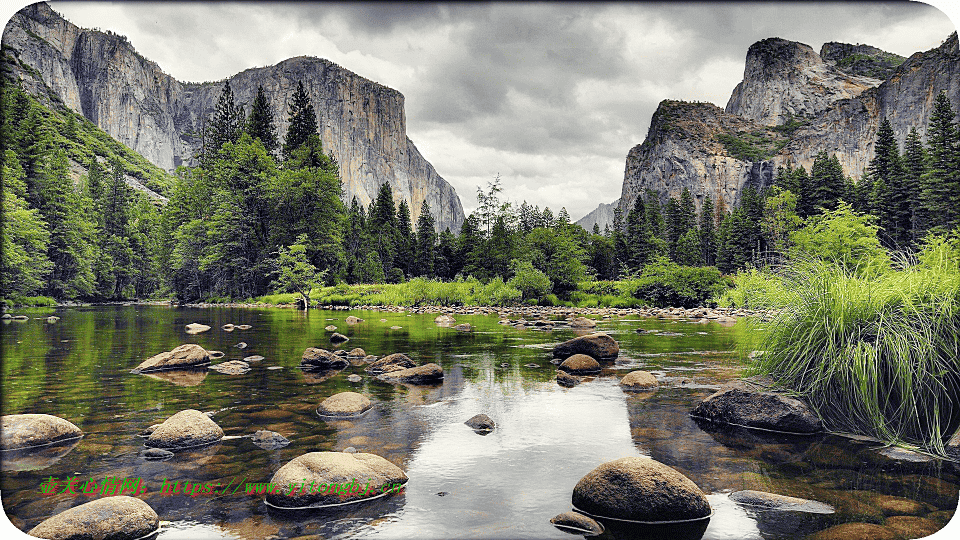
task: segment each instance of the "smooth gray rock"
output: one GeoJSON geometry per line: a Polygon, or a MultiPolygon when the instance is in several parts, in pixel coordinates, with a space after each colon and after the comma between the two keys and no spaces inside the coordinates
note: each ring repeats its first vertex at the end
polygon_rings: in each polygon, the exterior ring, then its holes
{"type": "Polygon", "coordinates": [[[751,428],[798,434],[811,434],[820,432],[824,429],[819,418],[803,401],[772,392],[759,390],[747,383],[737,381],[722,386],[720,390],[701,401],[691,412],[691,416],[719,424],[730,424],[751,428]]]}
{"type": "Polygon", "coordinates": [[[27,533],[31,536],[51,540],[133,540],[150,534],[159,529],[159,516],[148,504],[137,498],[125,495],[118,495],[95,500],[70,508],[43,521],[27,533]]]}

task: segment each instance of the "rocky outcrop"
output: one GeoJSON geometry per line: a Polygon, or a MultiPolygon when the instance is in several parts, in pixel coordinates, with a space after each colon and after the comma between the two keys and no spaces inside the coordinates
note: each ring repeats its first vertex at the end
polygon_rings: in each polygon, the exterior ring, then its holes
{"type": "Polygon", "coordinates": [[[755,43],[748,49],[743,80],[734,90],[725,108],[726,112],[770,126],[783,124],[792,118],[813,118],[838,100],[855,97],[867,89],[880,84],[880,80],[850,75],[823,61],[820,56],[808,45],[779,38],[768,38],[755,43]]]}
{"type": "Polygon", "coordinates": [[[819,54],[823,61],[850,75],[885,80],[889,78],[900,64],[904,62],[906,58],[868,45],[833,42],[823,43],[819,54]]]}
{"type": "Polygon", "coordinates": [[[926,127],[938,92],[945,91],[955,111],[960,109],[960,57],[956,32],[940,46],[924,53],[916,53],[893,70],[885,81],[848,74],[839,68],[844,54],[831,47],[824,48],[836,61],[825,62],[809,46],[776,38],[760,41],[749,50],[743,83],[737,86],[724,111],[708,103],[693,103],[665,100],[654,113],[646,139],[628,152],[619,207],[625,217],[637,198],[652,189],[663,203],[669,197],[678,197],[684,188],[691,190],[698,212],[705,196],[721,200],[728,211],[737,204],[746,185],[761,189],[772,184],[777,166],[790,162],[810,170],[818,152],[825,150],[837,156],[846,175],[858,181],[873,155],[873,146],[881,120],[889,119],[900,147],[913,126],[926,141],[926,127]],[[792,116],[792,125],[781,125],[792,116]]]}
{"type": "MultiPolygon", "coordinates": [[[[160,167],[168,170],[190,161],[199,144],[204,119],[214,110],[223,85],[219,83],[185,83],[165,74],[157,64],[141,56],[122,35],[78,28],[42,3],[30,5],[14,15],[4,31],[3,43],[20,60],[14,71],[29,92],[52,101],[60,101],[160,167]]],[[[318,125],[323,146],[339,163],[346,203],[355,196],[367,207],[383,183],[390,183],[395,200],[407,200],[415,224],[424,200],[429,204],[438,229],[458,230],[464,218],[461,202],[452,186],[442,179],[407,136],[403,95],[323,59],[301,56],[267,67],[249,69],[228,78],[238,103],[250,104],[261,84],[272,108],[279,134],[285,133],[288,124],[287,107],[298,82],[302,82],[318,114],[318,125]]]]}
{"type": "Polygon", "coordinates": [[[130,540],[145,537],[159,529],[159,516],[148,504],[136,498],[124,495],[117,495],[103,498],[73,507],[45,520],[28,532],[29,536],[53,540],[130,540]]]}
{"type": "Polygon", "coordinates": [[[620,201],[618,200],[611,203],[600,203],[598,207],[575,222],[589,232],[591,232],[595,224],[598,226],[601,233],[609,226],[612,230],[614,222],[614,212],[620,201]]]}
{"type": "Polygon", "coordinates": [[[132,370],[136,373],[144,373],[162,370],[195,368],[209,363],[211,357],[209,353],[199,345],[193,344],[183,344],[170,351],[160,353],[145,360],[132,370]]]}
{"type": "Polygon", "coordinates": [[[553,349],[553,357],[561,359],[566,359],[576,354],[586,355],[596,360],[611,360],[617,357],[619,353],[619,345],[612,337],[602,332],[597,332],[587,335],[574,338],[559,344],[553,349]]]}

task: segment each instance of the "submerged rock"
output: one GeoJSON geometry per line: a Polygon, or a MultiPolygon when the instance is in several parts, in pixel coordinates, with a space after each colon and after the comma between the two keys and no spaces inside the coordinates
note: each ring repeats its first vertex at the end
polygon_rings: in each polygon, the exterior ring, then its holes
{"type": "Polygon", "coordinates": [[[641,391],[646,390],[654,390],[658,388],[658,381],[651,373],[641,370],[637,370],[629,373],[621,379],[620,384],[621,388],[625,390],[641,391]]]}
{"type": "Polygon", "coordinates": [[[736,425],[750,428],[761,429],[797,434],[810,434],[822,431],[823,427],[819,417],[802,401],[772,392],[758,390],[741,381],[724,385],[718,392],[707,397],[694,408],[690,415],[715,423],[736,425]]]}
{"type": "Polygon", "coordinates": [[[13,414],[0,417],[0,448],[5,451],[23,449],[49,445],[78,438],[83,435],[81,429],[72,423],[62,418],[46,414],[13,414]]]}
{"type": "Polygon", "coordinates": [[[574,354],[562,362],[559,369],[575,375],[579,375],[595,373],[601,371],[601,366],[593,357],[582,354],[574,354]]]}
{"type": "Polygon", "coordinates": [[[244,358],[243,357],[243,361],[248,362],[253,362],[260,361],[264,360],[264,357],[259,355],[252,355],[244,358]]]}
{"type": "Polygon", "coordinates": [[[566,372],[557,370],[556,380],[559,385],[566,387],[573,387],[583,382],[581,378],[575,375],[570,374],[566,372]]]}
{"type": "Polygon", "coordinates": [[[465,421],[464,423],[476,431],[492,431],[496,426],[494,421],[490,417],[485,414],[478,414],[465,421]]]}
{"type": "Polygon", "coordinates": [[[825,503],[806,499],[752,490],[742,490],[730,494],[730,499],[742,505],[769,510],[777,510],[824,514],[830,514],[834,513],[833,507],[825,503]]]}
{"type": "Polygon", "coordinates": [[[367,453],[325,452],[312,452],[298,457],[283,466],[275,473],[270,482],[282,488],[266,496],[266,503],[281,508],[321,507],[326,505],[357,502],[392,492],[407,482],[407,476],[399,467],[379,456],[367,453]]]}
{"type": "Polygon", "coordinates": [[[592,517],[649,522],[657,522],[708,519],[712,512],[711,508],[704,494],[696,484],[677,471],[652,459],[639,457],[626,457],[602,464],[583,477],[575,486],[572,499],[575,509],[592,517]]]}
{"type": "Polygon", "coordinates": [[[447,325],[455,323],[456,319],[450,315],[442,314],[435,318],[434,322],[438,324],[447,324],[447,325]]]}
{"type": "Polygon", "coordinates": [[[159,527],[159,518],[156,512],[146,503],[139,499],[124,495],[101,498],[69,509],[47,519],[39,524],[28,532],[30,536],[52,540],[131,540],[146,536],[156,531],[159,527]]]}
{"type": "Polygon", "coordinates": [[[250,365],[243,361],[233,360],[231,361],[225,362],[209,366],[209,369],[225,374],[232,375],[239,375],[244,374],[250,371],[250,365]]]}
{"type": "Polygon", "coordinates": [[[364,395],[354,392],[341,392],[325,399],[320,405],[317,411],[321,416],[347,417],[360,415],[373,407],[372,402],[364,395]]]}
{"type": "Polygon", "coordinates": [[[177,413],[160,424],[147,438],[145,445],[149,447],[168,449],[174,450],[206,445],[217,442],[223,438],[224,432],[209,416],[197,410],[189,409],[177,413]]]}
{"type": "Polygon", "coordinates": [[[138,455],[142,458],[151,461],[164,461],[174,457],[174,453],[170,451],[158,448],[148,448],[141,451],[138,455]]]}
{"type": "Polygon", "coordinates": [[[347,381],[353,383],[358,383],[362,382],[362,378],[360,375],[356,374],[352,374],[346,377],[347,381]]]}
{"type": "Polygon", "coordinates": [[[425,365],[384,373],[377,377],[386,382],[412,384],[431,384],[442,381],[444,375],[441,367],[434,363],[429,363],[425,365]]]}
{"type": "Polygon", "coordinates": [[[338,328],[334,325],[329,325],[325,327],[325,329],[326,331],[333,332],[337,330],[338,328]]]}
{"type": "Polygon", "coordinates": [[[557,358],[564,359],[576,354],[584,354],[592,357],[597,360],[610,360],[616,358],[619,353],[619,345],[613,338],[606,334],[601,332],[597,332],[583,336],[580,336],[564,342],[556,346],[553,351],[553,356],[557,358]]]}
{"type": "Polygon", "coordinates": [[[588,536],[593,536],[600,535],[604,530],[602,526],[594,520],[582,514],[575,512],[564,512],[550,519],[550,521],[553,525],[563,530],[576,532],[588,536]]]}
{"type": "Polygon", "coordinates": [[[160,353],[149,358],[140,363],[132,372],[143,373],[160,370],[188,368],[206,364],[210,362],[210,356],[208,352],[200,346],[195,344],[185,344],[177,347],[171,351],[160,353]]]}
{"type": "Polygon", "coordinates": [[[252,439],[253,443],[259,447],[268,450],[280,449],[289,445],[291,441],[279,433],[267,430],[259,430],[254,433],[252,439]]]}
{"type": "Polygon", "coordinates": [[[456,330],[466,332],[472,331],[473,327],[468,323],[463,323],[455,326],[454,327],[456,330]]]}
{"type": "Polygon", "coordinates": [[[364,319],[361,319],[357,317],[351,315],[351,316],[346,317],[345,322],[346,324],[350,325],[354,325],[364,321],[364,319]]]}
{"type": "Polygon", "coordinates": [[[409,368],[416,367],[416,363],[403,353],[396,353],[384,357],[372,363],[364,370],[372,374],[378,374],[401,370],[409,368]]]}
{"type": "Polygon", "coordinates": [[[185,329],[188,334],[196,334],[200,333],[205,332],[211,329],[210,326],[198,323],[192,323],[185,326],[185,329]]]}

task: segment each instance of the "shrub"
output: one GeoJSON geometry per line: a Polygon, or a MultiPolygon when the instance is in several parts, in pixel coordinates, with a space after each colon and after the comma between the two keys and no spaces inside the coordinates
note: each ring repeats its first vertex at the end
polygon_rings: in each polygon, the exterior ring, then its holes
{"type": "Polygon", "coordinates": [[[552,288],[552,284],[548,276],[539,270],[533,267],[532,263],[528,261],[515,261],[514,269],[515,275],[509,282],[510,286],[514,287],[520,291],[524,300],[534,298],[539,298],[549,293],[552,288]]]}
{"type": "Polygon", "coordinates": [[[772,272],[766,272],[751,268],[735,275],[732,279],[734,286],[725,290],[719,297],[716,302],[718,306],[723,307],[762,309],[776,309],[784,307],[789,301],[788,293],[785,289],[780,276],[772,272]]]}
{"type": "Polygon", "coordinates": [[[909,443],[942,455],[945,441],[960,427],[960,362],[956,351],[960,336],[960,247],[956,240],[931,239],[913,263],[898,270],[893,269],[866,275],[840,262],[812,261],[783,274],[782,283],[792,301],[773,322],[765,323],[759,333],[758,347],[766,351],[755,363],[754,372],[771,376],[777,383],[804,396],[823,419],[828,429],[863,433],[890,443],[909,443]]]}
{"type": "Polygon", "coordinates": [[[658,307],[683,307],[687,308],[704,305],[724,291],[726,286],[718,269],[714,267],[689,267],[678,265],[662,257],[645,266],[639,278],[635,280],[636,287],[633,296],[645,300],[658,307]]]}

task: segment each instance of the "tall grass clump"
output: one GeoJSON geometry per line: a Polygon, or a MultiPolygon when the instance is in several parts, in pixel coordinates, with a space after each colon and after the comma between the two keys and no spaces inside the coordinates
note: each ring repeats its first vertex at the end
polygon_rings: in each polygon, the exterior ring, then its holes
{"type": "Polygon", "coordinates": [[[790,271],[781,271],[782,296],[790,300],[775,320],[759,327],[759,348],[765,351],[754,363],[755,374],[770,375],[776,383],[799,394],[816,410],[831,431],[849,431],[872,436],[889,443],[913,445],[943,455],[945,441],[960,428],[960,364],[958,346],[960,335],[960,244],[956,239],[932,238],[917,256],[883,270],[860,271],[847,265],[817,260],[794,264],[790,271]]]}

